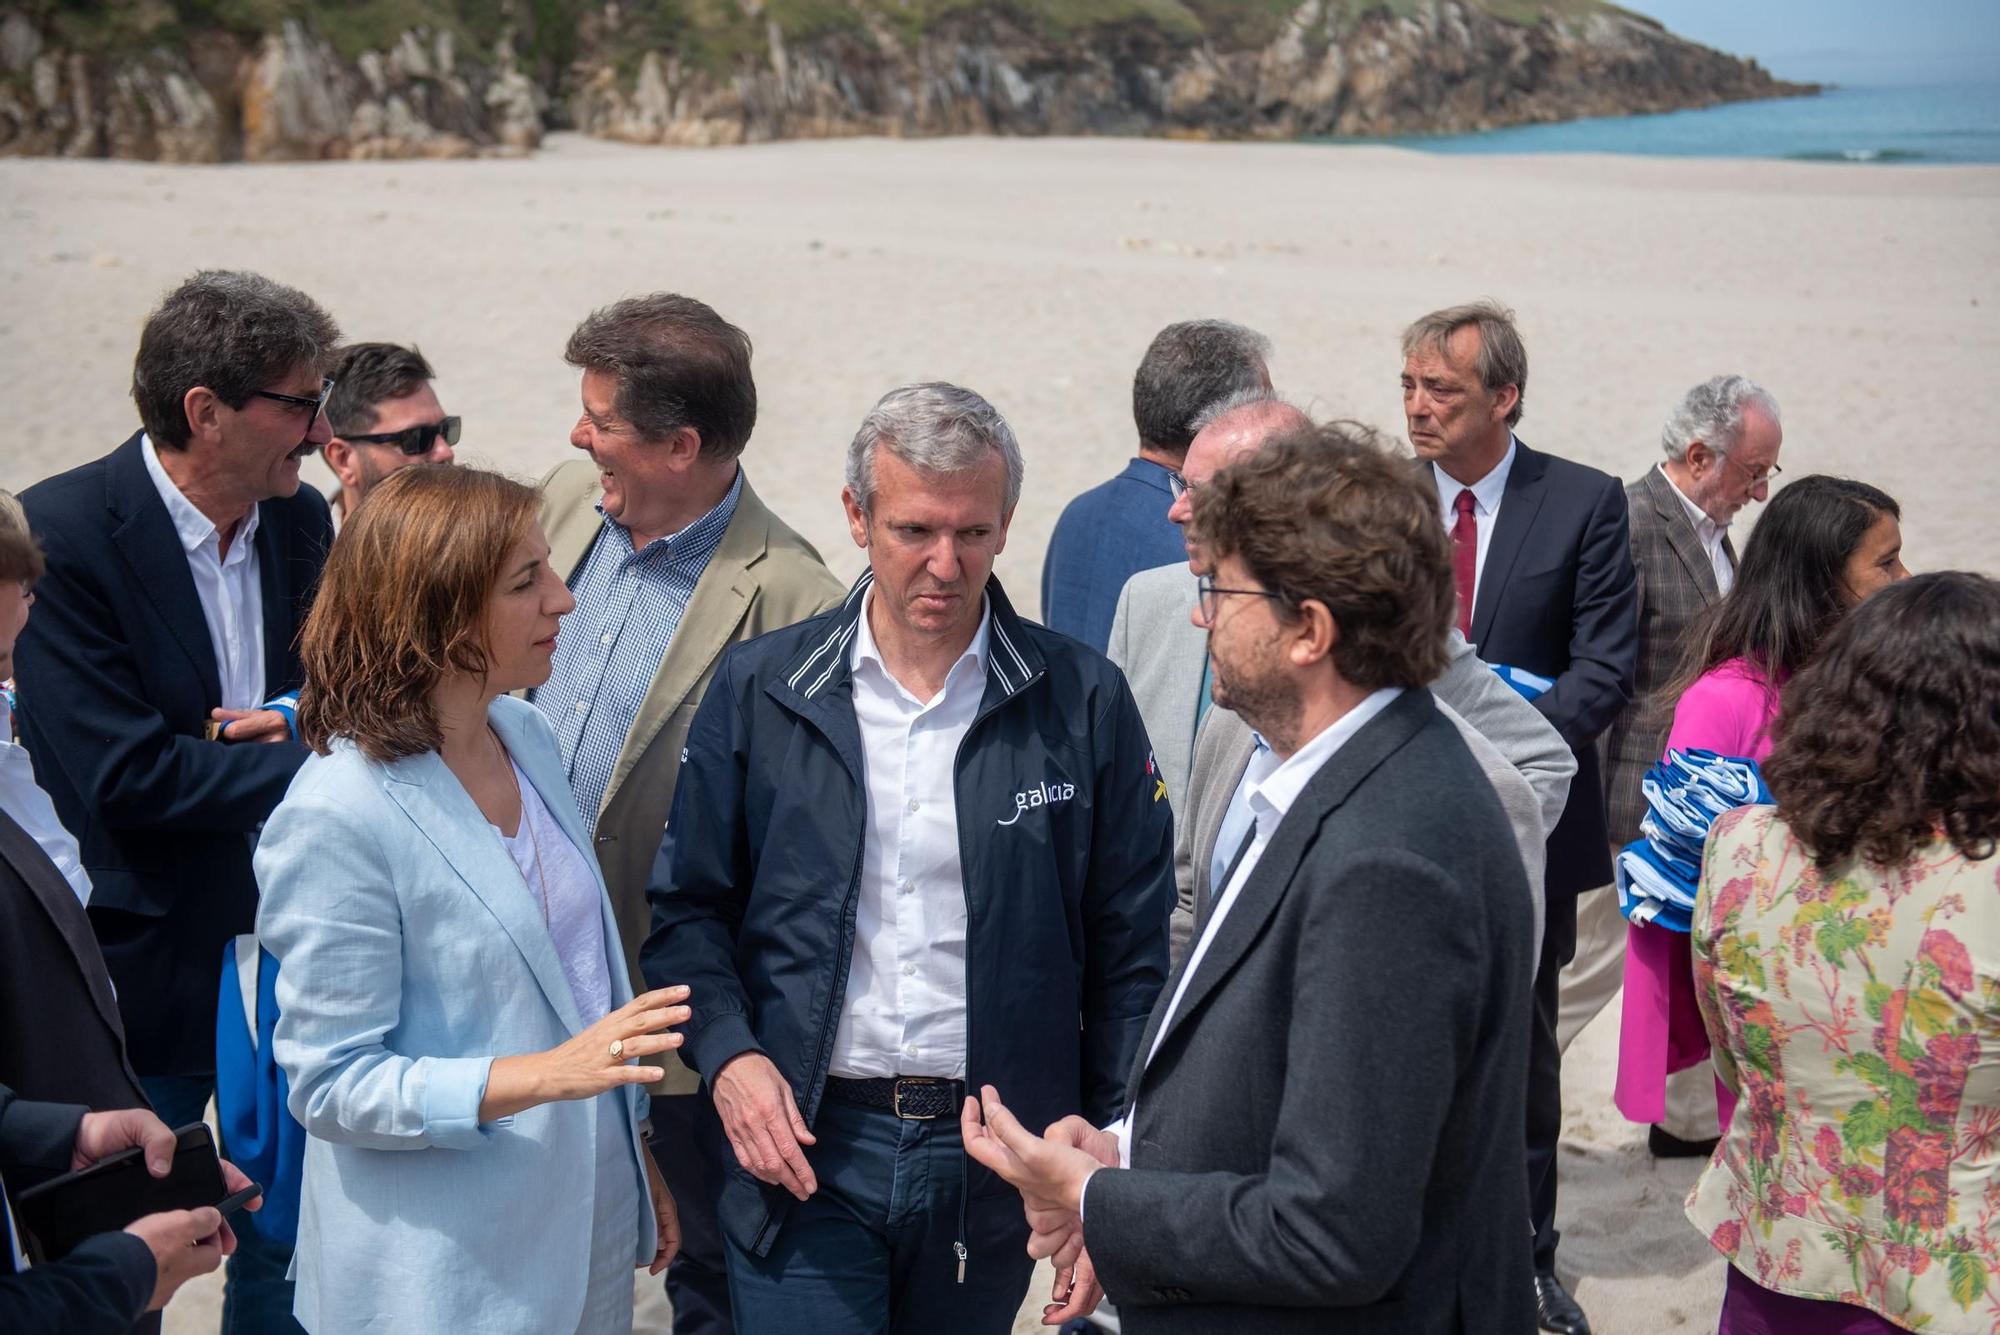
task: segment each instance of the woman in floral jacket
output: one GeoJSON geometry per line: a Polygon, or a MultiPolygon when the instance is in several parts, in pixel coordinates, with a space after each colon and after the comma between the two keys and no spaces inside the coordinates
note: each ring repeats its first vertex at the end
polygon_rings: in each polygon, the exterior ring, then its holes
{"type": "Polygon", "coordinates": [[[2000,1332],[2000,856],[2000,581],[1951,571],[1918,577],[1879,592],[1851,612],[1785,690],[1766,776],[1778,806],[1743,808],[1719,818],[1709,840],[1692,935],[1697,994],[1720,1073],[1740,1098],[1720,1148],[1688,1199],[1687,1215],[1732,1262],[1720,1328],[1724,1335],[1871,1331],[2000,1332]]]}

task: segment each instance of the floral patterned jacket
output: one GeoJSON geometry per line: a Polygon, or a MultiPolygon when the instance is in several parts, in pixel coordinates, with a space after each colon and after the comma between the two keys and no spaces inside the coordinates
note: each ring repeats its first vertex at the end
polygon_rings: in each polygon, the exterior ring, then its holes
{"type": "Polygon", "coordinates": [[[2000,1333],[2000,856],[1972,863],[1940,839],[1891,872],[1853,861],[1822,875],[1771,806],[1726,813],[1711,830],[1691,935],[1696,990],[1720,1074],[1741,1096],[1722,1143],[1687,1200],[1687,1217],[1745,1274],[1775,1291],[1858,1304],[1911,1331],[2000,1333]]]}

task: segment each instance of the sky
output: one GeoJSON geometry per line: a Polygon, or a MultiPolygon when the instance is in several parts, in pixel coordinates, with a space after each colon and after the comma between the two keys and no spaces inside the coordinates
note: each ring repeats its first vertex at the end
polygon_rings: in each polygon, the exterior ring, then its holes
{"type": "Polygon", "coordinates": [[[1679,35],[1735,54],[1755,57],[1777,76],[1798,80],[1864,85],[2000,81],[2000,0],[1620,0],[1626,7],[1657,19],[1679,35]]]}

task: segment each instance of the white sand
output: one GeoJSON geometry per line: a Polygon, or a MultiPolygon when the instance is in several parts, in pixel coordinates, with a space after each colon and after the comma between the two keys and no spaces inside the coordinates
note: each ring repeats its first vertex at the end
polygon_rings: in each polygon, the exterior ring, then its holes
{"type": "MultiPolygon", "coordinates": [[[[0,485],[14,489],[108,450],[133,430],[129,362],[143,316],[166,288],[201,265],[254,268],[316,294],[355,338],[416,340],[440,371],[441,397],[467,420],[467,457],[535,475],[564,455],[577,377],[559,358],[568,331],[595,304],[668,287],[703,296],[756,339],[763,421],[746,459],[757,488],[847,576],[860,569],[837,505],[841,450],[873,398],[905,380],[946,377],[982,390],[1011,418],[1028,455],[1027,495],[999,573],[1032,611],[1047,534],[1065,500],[1118,469],[1130,451],[1129,376],[1152,333],[1171,319],[1222,314],[1270,334],[1278,384],[1315,412],[1399,428],[1397,331],[1418,312],[1475,295],[1496,295],[1517,307],[1534,363],[1523,436],[1536,445],[1633,477],[1654,460],[1661,419],[1683,389],[1716,371],[1742,370],[1771,387],[1785,409],[1787,474],[1829,471],[1864,477],[1900,498],[1911,568],[2000,567],[1992,390],[2000,336],[2000,168],[1852,168],[1839,165],[1592,158],[1445,158],[1393,150],[1112,141],[848,141],[706,151],[633,148],[558,135],[532,160],[160,168],[141,164],[0,160],[0,485]]],[[[1616,1026],[1607,1015],[1571,1051],[1561,1262],[1601,1335],[1702,1327],[1717,1309],[1721,1271],[1678,1211],[1692,1166],[1655,1166],[1609,1103],[1616,1026]]],[[[213,1329],[213,1286],[178,1303],[169,1331],[213,1329]]],[[[653,1304],[640,1327],[664,1330],[653,1304]]]]}

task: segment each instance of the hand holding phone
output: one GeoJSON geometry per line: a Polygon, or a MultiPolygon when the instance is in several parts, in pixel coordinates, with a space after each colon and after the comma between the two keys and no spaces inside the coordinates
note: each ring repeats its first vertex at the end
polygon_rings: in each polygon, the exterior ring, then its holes
{"type": "Polygon", "coordinates": [[[164,1227],[177,1239],[198,1221],[208,1225],[198,1241],[205,1248],[212,1239],[219,1257],[235,1251],[235,1237],[219,1207],[260,1209],[260,1191],[233,1165],[219,1158],[210,1128],[199,1122],[169,1133],[150,1111],[128,1110],[119,1113],[87,1114],[79,1128],[77,1159],[88,1161],[80,1169],[25,1192],[15,1200],[16,1213],[38,1262],[59,1259],[88,1237],[135,1227],[156,1214],[188,1216],[164,1227]]]}

